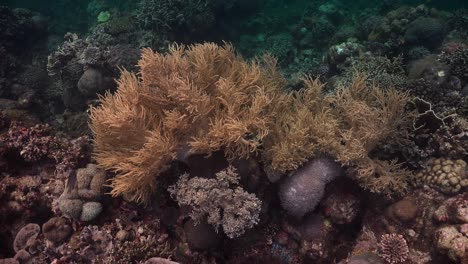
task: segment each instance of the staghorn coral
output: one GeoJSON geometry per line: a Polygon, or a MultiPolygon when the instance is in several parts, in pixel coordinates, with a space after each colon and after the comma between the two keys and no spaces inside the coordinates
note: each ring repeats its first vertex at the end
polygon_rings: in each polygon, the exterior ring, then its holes
{"type": "Polygon", "coordinates": [[[195,1],[171,0],[144,0],[139,2],[135,17],[142,28],[152,30],[160,34],[168,34],[176,32],[180,30],[184,32],[184,35],[189,34],[201,34],[212,28],[215,23],[215,19],[212,1],[205,0],[195,1]]]}
{"type": "Polygon", "coordinates": [[[466,81],[468,80],[468,73],[467,69],[468,63],[468,48],[462,46],[450,51],[446,51],[442,52],[439,56],[439,60],[447,64],[451,67],[450,72],[454,75],[466,81]]]}
{"type": "Polygon", "coordinates": [[[379,87],[387,89],[392,88],[403,88],[407,82],[407,80],[403,66],[403,59],[401,55],[393,58],[389,58],[366,53],[360,56],[350,58],[350,65],[344,68],[342,73],[337,81],[339,85],[347,86],[347,85],[351,84],[355,76],[356,72],[364,72],[369,83],[376,83],[379,87]]]}
{"type": "Polygon", "coordinates": [[[279,85],[271,80],[270,72],[263,70],[258,62],[248,63],[235,55],[232,46],[227,44],[221,47],[211,43],[186,47],[173,45],[167,55],[156,53],[148,49],[144,49],[139,63],[140,77],[124,70],[118,83],[119,89],[114,95],[108,94],[101,98],[102,106],[91,108],[91,128],[95,135],[95,156],[100,166],[116,171],[118,175],[111,182],[113,196],[123,194],[127,199],[146,203],[155,189],[155,176],[160,174],[168,168],[169,162],[190,153],[208,154],[221,149],[230,158],[247,158],[259,149],[262,139],[268,134],[271,115],[269,109],[279,85]]]}
{"type": "Polygon", "coordinates": [[[258,223],[261,206],[261,202],[255,195],[245,192],[242,188],[237,186],[239,183],[239,177],[234,167],[230,166],[226,170],[216,173],[216,179],[205,179],[196,177],[189,180],[188,174],[182,175],[177,184],[170,187],[169,191],[173,197],[181,205],[190,205],[192,208],[191,216],[196,222],[200,222],[207,215],[207,222],[217,228],[221,225],[225,234],[231,238],[237,237],[243,234],[247,229],[251,228],[258,223]]]}

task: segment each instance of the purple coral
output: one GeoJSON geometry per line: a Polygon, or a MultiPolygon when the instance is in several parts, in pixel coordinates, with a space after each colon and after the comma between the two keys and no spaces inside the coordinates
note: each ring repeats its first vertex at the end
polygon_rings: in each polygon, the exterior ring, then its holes
{"type": "Polygon", "coordinates": [[[284,180],[280,185],[279,194],[282,206],[288,213],[298,218],[302,218],[305,214],[314,210],[316,206],[322,198],[324,191],[325,185],[344,173],[343,172],[341,165],[333,160],[328,158],[317,158],[307,163],[293,174],[293,175],[284,180]]]}
{"type": "Polygon", "coordinates": [[[386,263],[391,264],[403,263],[408,258],[409,254],[409,249],[407,245],[406,241],[402,235],[396,234],[384,234],[381,238],[378,254],[386,263]]]}
{"type": "Polygon", "coordinates": [[[45,157],[49,151],[49,147],[52,143],[52,137],[49,136],[50,127],[46,125],[39,124],[29,128],[13,124],[10,128],[5,139],[6,145],[10,148],[19,150],[21,156],[27,161],[37,161],[45,157]]]}
{"type": "Polygon", "coordinates": [[[197,224],[206,217],[207,223],[212,225],[217,229],[221,225],[225,234],[230,238],[238,237],[243,234],[246,230],[251,228],[259,222],[259,216],[261,208],[261,201],[253,194],[247,192],[239,186],[240,178],[234,167],[229,166],[224,170],[216,173],[216,178],[212,179],[207,179],[198,177],[190,178],[188,174],[183,174],[175,185],[170,186],[169,191],[174,199],[181,205],[188,205],[192,207],[191,217],[197,224]]]}
{"type": "Polygon", "coordinates": [[[86,152],[89,141],[86,137],[81,137],[74,140],[70,140],[66,138],[59,137],[52,135],[52,128],[46,124],[40,124],[30,127],[25,127],[18,124],[12,124],[6,135],[2,138],[7,148],[11,150],[16,150],[25,161],[30,162],[34,162],[46,159],[56,161],[58,168],[66,168],[75,167],[80,161],[84,161],[87,157],[86,152]]]}

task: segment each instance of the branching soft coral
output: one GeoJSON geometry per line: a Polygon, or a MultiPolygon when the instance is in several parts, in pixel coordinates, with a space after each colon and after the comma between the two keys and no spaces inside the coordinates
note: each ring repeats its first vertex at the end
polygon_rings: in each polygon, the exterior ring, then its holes
{"type": "Polygon", "coordinates": [[[277,105],[275,122],[276,127],[265,141],[267,151],[264,157],[273,170],[285,171],[294,170],[315,155],[320,154],[331,155],[343,164],[349,167],[362,186],[375,192],[390,194],[405,188],[405,179],[408,173],[402,169],[394,162],[374,160],[369,157],[371,151],[375,149],[377,145],[385,140],[398,140],[405,137],[405,128],[411,124],[411,115],[405,112],[405,106],[408,101],[407,95],[400,93],[395,90],[384,90],[366,83],[366,77],[362,74],[356,74],[350,86],[341,88],[334,94],[325,96],[322,92],[323,85],[316,80],[304,79],[305,89],[286,95],[282,99],[283,104],[277,105]]]}
{"type": "Polygon", "coordinates": [[[250,158],[258,153],[268,171],[278,171],[282,173],[296,169],[318,154],[327,154],[347,166],[362,186],[376,192],[389,194],[405,187],[405,172],[396,163],[371,159],[371,151],[384,140],[397,140],[404,137],[405,127],[409,125],[412,117],[403,111],[408,99],[407,95],[390,89],[384,90],[367,83],[364,75],[358,73],[349,87],[343,87],[334,94],[325,95],[322,90],[324,86],[319,81],[308,78],[304,79],[305,89],[293,92],[282,91],[284,80],[276,69],[275,59],[267,56],[250,64],[237,56],[230,45],[219,46],[211,43],[188,46],[172,46],[166,55],[144,49],[139,63],[140,71],[139,76],[123,70],[116,94],[107,94],[101,98],[101,106],[91,108],[91,127],[95,136],[95,157],[101,167],[115,171],[117,175],[111,182],[113,195],[123,195],[130,200],[147,203],[156,187],[157,177],[167,169],[171,161],[178,159],[183,161],[191,154],[210,154],[216,151],[222,151],[228,159],[250,158]]]}
{"type": "Polygon", "coordinates": [[[118,91],[114,94],[107,94],[101,99],[102,105],[91,109],[91,127],[95,136],[95,154],[97,162],[104,168],[113,170],[118,174],[111,182],[113,195],[125,195],[127,199],[146,203],[155,189],[155,177],[166,170],[170,162],[189,153],[209,154],[222,149],[228,158],[247,158],[259,149],[263,138],[269,133],[272,113],[269,106],[279,92],[279,83],[271,81],[275,72],[273,63],[265,63],[261,66],[259,62],[248,63],[236,56],[231,45],[220,46],[210,43],[187,47],[172,46],[169,53],[165,55],[144,48],[139,64],[140,72],[139,76],[124,70],[118,83],[118,91]]]}

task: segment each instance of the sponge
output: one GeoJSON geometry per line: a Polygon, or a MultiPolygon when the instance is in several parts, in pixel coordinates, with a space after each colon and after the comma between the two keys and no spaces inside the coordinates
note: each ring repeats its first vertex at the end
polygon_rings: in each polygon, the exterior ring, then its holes
{"type": "Polygon", "coordinates": [[[329,158],[317,158],[308,162],[289,177],[285,179],[280,183],[279,190],[279,195],[282,207],[290,214],[295,217],[301,218],[309,212],[313,211],[322,198],[324,193],[325,185],[341,175],[345,174],[340,164],[329,158]]]}

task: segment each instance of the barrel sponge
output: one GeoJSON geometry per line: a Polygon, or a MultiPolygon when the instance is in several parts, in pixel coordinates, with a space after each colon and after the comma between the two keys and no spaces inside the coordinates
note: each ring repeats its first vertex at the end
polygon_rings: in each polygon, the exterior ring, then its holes
{"type": "Polygon", "coordinates": [[[340,164],[329,158],[317,158],[308,162],[289,177],[285,179],[280,183],[279,190],[279,195],[282,206],[288,213],[296,217],[301,218],[307,213],[312,211],[320,201],[324,193],[325,185],[344,173],[340,164]]]}

